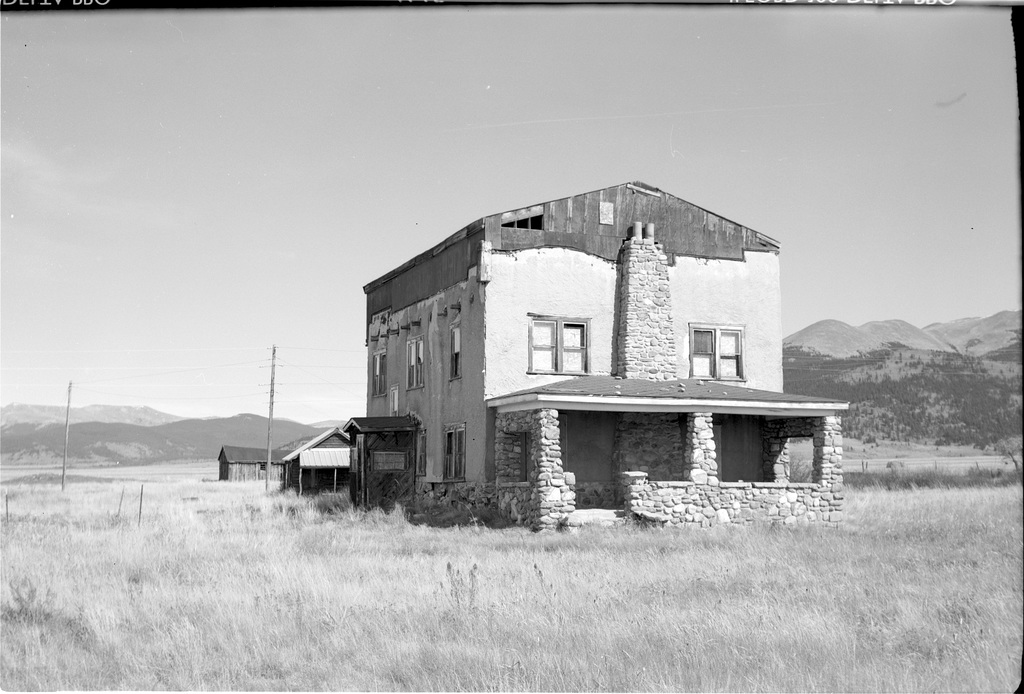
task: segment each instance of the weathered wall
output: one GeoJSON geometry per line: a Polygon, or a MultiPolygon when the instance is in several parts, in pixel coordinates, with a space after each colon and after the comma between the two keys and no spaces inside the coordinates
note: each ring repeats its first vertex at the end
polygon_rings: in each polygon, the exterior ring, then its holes
{"type": "Polygon", "coordinates": [[[563,380],[569,376],[555,374],[529,374],[529,313],[567,317],[590,318],[590,373],[610,374],[613,345],[613,318],[615,311],[616,264],[582,252],[561,248],[526,249],[513,253],[494,252],[491,256],[491,280],[487,287],[486,375],[484,389],[485,397],[494,397],[537,385],[563,380]]]}
{"type": "Polygon", "coordinates": [[[782,368],[782,339],[781,300],[778,254],[769,252],[746,252],[745,262],[676,256],[674,267],[669,268],[670,286],[677,339],[678,365],[678,378],[689,378],[689,327],[690,323],[725,324],[744,327],[744,371],[747,387],[781,392],[783,387],[782,368]]]}
{"type": "Polygon", "coordinates": [[[486,409],[483,404],[484,336],[483,286],[476,281],[476,266],[470,269],[470,279],[396,312],[385,312],[375,326],[371,320],[367,368],[367,416],[389,416],[388,395],[372,396],[372,368],[374,352],[386,345],[388,364],[388,384],[398,386],[399,415],[411,413],[419,417],[427,434],[427,474],[417,481],[440,484],[444,480],[444,429],[449,424],[466,422],[466,483],[485,483],[487,454],[486,409]],[[407,389],[406,351],[409,340],[422,335],[424,339],[424,388],[407,389]],[[448,328],[455,323],[461,324],[462,334],[462,377],[449,380],[450,349],[448,328]]]}
{"type": "MultiPolygon", "coordinates": [[[[222,480],[233,481],[250,481],[263,480],[265,476],[264,471],[260,470],[260,463],[235,462],[229,462],[226,469],[227,477],[221,477],[222,480]]],[[[283,464],[274,463],[271,467],[271,482],[281,483],[283,464]]]]}

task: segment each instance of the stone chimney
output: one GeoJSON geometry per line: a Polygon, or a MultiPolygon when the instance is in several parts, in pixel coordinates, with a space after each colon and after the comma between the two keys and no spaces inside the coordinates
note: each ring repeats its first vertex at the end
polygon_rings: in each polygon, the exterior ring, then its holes
{"type": "Polygon", "coordinates": [[[677,359],[668,273],[668,259],[654,240],[654,225],[635,222],[631,238],[624,242],[620,257],[618,300],[618,333],[616,337],[616,376],[627,378],[640,378],[654,380],[668,380],[676,378],[677,359]]]}

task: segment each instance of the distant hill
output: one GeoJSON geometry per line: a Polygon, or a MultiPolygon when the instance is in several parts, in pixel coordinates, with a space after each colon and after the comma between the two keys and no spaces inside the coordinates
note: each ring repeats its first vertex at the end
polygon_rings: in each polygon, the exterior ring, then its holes
{"type": "Polygon", "coordinates": [[[836,320],[821,320],[783,339],[783,348],[794,348],[820,355],[845,358],[877,350],[904,348],[966,354],[982,357],[993,352],[1010,353],[1010,362],[1015,349],[1019,352],[1021,321],[1021,311],[1002,311],[986,318],[968,318],[945,323],[935,323],[921,329],[901,320],[872,321],[858,327],[836,320]]]}
{"type": "MultiPolygon", "coordinates": [[[[183,420],[187,418],[158,411],[149,407],[98,405],[90,405],[79,407],[71,407],[70,418],[71,423],[92,422],[99,422],[133,424],[141,426],[154,426],[183,420]]],[[[66,407],[57,405],[38,405],[13,403],[0,408],[0,426],[4,427],[15,424],[29,424],[42,425],[58,423],[64,425],[67,414],[66,407]]]]}
{"type": "MultiPolygon", "coordinates": [[[[267,417],[249,414],[241,414],[228,418],[204,419],[184,419],[152,426],[115,422],[81,422],[71,424],[69,436],[69,459],[73,461],[148,462],[184,459],[214,459],[224,444],[259,448],[267,446],[267,417]]],[[[62,460],[64,441],[64,420],[57,424],[17,423],[4,425],[0,442],[0,460],[5,463],[53,462],[62,460]]],[[[320,427],[313,427],[288,420],[275,419],[273,428],[275,448],[282,448],[295,441],[308,440],[322,431],[320,427]]]]}
{"type": "Polygon", "coordinates": [[[945,323],[937,323],[926,326],[923,330],[945,343],[952,346],[958,351],[975,355],[981,355],[1004,350],[1013,343],[1012,335],[1021,329],[1022,320],[1020,311],[1004,311],[985,318],[967,318],[945,323]]]}

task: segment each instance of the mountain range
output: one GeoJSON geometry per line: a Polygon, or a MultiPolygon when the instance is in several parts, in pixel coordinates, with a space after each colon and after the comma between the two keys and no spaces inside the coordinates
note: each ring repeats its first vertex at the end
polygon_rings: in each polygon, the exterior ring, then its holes
{"type": "MultiPolygon", "coordinates": [[[[267,445],[268,418],[256,415],[242,414],[227,418],[186,419],[144,408],[93,406],[90,411],[105,418],[114,417],[118,411],[131,421],[78,421],[70,425],[68,457],[70,461],[149,462],[189,459],[215,459],[223,445],[231,445],[261,448],[267,445]],[[140,420],[159,420],[167,418],[173,421],[149,425],[133,423],[140,420]]],[[[0,459],[4,463],[49,463],[62,461],[66,426],[62,414],[59,423],[48,421],[52,414],[45,406],[12,405],[3,407],[3,423],[0,429],[0,459]]],[[[273,429],[275,448],[293,449],[321,432],[325,427],[312,426],[284,419],[275,419],[273,429]]],[[[80,411],[78,417],[88,416],[80,411]]]]}
{"type": "MultiPolygon", "coordinates": [[[[967,318],[918,328],[902,320],[874,321],[855,327],[838,320],[821,320],[783,339],[785,391],[838,398],[852,403],[844,421],[849,434],[859,437],[904,437],[986,445],[1002,437],[1021,433],[1021,310],[1001,312],[985,318],[967,318]]],[[[268,418],[247,413],[225,418],[189,419],[142,407],[89,405],[70,409],[69,459],[73,461],[143,462],[215,458],[223,445],[265,448],[268,418]]],[[[51,463],[63,459],[65,407],[13,403],[0,409],[0,459],[4,463],[51,463]]],[[[274,436],[277,448],[292,449],[343,420],[328,420],[308,425],[284,419],[274,419],[274,436]]]]}
{"type": "Polygon", "coordinates": [[[783,353],[784,390],[789,393],[829,397],[851,403],[843,418],[844,433],[869,443],[882,439],[933,444],[965,444],[984,449],[1003,439],[1022,434],[1021,311],[1005,311],[986,318],[970,318],[918,328],[899,320],[872,322],[856,327],[835,320],[821,321],[785,338],[783,353]]]}
{"type": "Polygon", "coordinates": [[[875,350],[897,347],[955,353],[980,357],[1007,350],[1020,343],[1021,310],[1000,312],[986,318],[966,318],[944,323],[934,323],[920,329],[903,320],[872,321],[856,327],[837,320],[821,320],[783,339],[784,348],[799,348],[809,352],[843,358],[875,350]]]}

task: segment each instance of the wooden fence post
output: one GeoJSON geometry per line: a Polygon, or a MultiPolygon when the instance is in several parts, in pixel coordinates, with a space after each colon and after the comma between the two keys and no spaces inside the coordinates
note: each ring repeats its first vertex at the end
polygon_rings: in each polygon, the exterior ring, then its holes
{"type": "Polygon", "coordinates": [[[117,515],[118,519],[119,517],[120,519],[123,502],[125,492],[125,488],[123,487],[122,489],[122,493],[119,501],[119,505],[117,515]]]}
{"type": "Polygon", "coordinates": [[[141,523],[143,503],[144,484],[140,486],[140,499],[139,510],[138,523],[138,527],[141,527],[141,523]]]}

